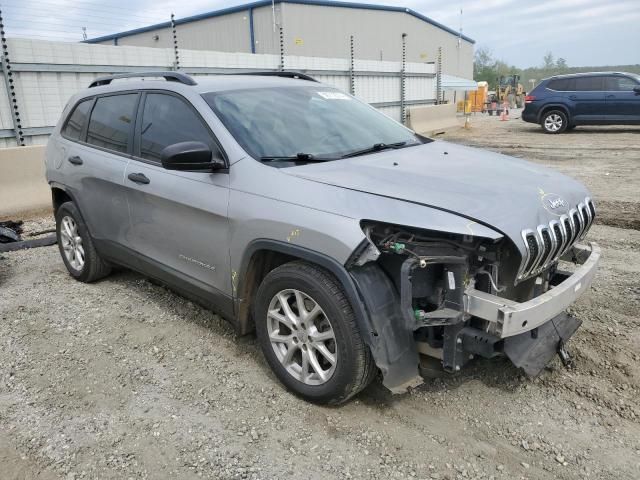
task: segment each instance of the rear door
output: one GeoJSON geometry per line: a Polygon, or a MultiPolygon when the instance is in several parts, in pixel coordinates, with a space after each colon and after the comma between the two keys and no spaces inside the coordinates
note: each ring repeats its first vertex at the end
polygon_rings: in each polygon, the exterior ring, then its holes
{"type": "Polygon", "coordinates": [[[599,123],[604,120],[605,110],[604,76],[581,76],[574,79],[574,86],[573,91],[567,92],[569,98],[573,103],[573,117],[574,121],[582,123],[599,123]]]}
{"type": "Polygon", "coordinates": [[[185,98],[169,92],[150,91],[143,94],[137,119],[135,154],[128,166],[125,177],[131,221],[129,237],[133,248],[149,273],[175,285],[177,281],[188,285],[190,290],[217,302],[219,296],[230,298],[231,292],[228,239],[229,229],[227,215],[229,192],[229,174],[225,173],[165,171],[160,162],[160,154],[166,146],[185,141],[200,141],[208,144],[213,151],[220,148],[210,129],[196,110],[185,98]]]}
{"type": "Polygon", "coordinates": [[[105,244],[126,243],[125,232],[129,224],[129,218],[123,182],[124,175],[133,143],[133,131],[135,114],[139,97],[138,93],[121,93],[93,98],[79,103],[61,131],[62,137],[69,141],[64,145],[65,154],[59,167],[63,172],[65,181],[99,249],[104,250],[105,244]]]}
{"type": "Polygon", "coordinates": [[[633,91],[634,88],[639,86],[639,83],[633,78],[622,75],[613,75],[605,77],[605,100],[606,104],[605,113],[607,122],[616,123],[640,123],[640,95],[633,91]]]}

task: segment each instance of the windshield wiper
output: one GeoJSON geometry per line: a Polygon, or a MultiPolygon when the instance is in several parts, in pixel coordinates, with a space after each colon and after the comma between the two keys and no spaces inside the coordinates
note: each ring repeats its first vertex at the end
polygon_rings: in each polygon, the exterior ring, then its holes
{"type": "Polygon", "coordinates": [[[294,161],[317,162],[324,162],[332,159],[327,158],[316,158],[313,154],[305,153],[299,153],[293,156],[264,156],[259,159],[264,162],[281,161],[294,161]]]}
{"type": "Polygon", "coordinates": [[[395,149],[400,148],[405,146],[409,146],[407,140],[402,142],[390,143],[377,143],[370,147],[360,150],[348,153],[341,156],[340,158],[346,158],[358,156],[376,152],[387,149],[395,149]]]}

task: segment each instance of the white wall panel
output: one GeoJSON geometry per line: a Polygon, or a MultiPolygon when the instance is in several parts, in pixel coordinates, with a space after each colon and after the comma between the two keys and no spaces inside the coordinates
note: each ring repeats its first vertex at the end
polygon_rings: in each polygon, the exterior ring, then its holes
{"type": "MultiPolygon", "coordinates": [[[[116,46],[42,41],[44,40],[9,39],[8,46],[14,69],[14,80],[23,128],[52,127],[57,123],[59,116],[70,97],[90,84],[96,77],[128,68],[147,67],[158,69],[171,69],[173,61],[173,49],[129,46],[116,46]]],[[[400,62],[356,59],[353,66],[358,74],[355,78],[355,95],[368,103],[400,102],[400,62]]],[[[216,51],[180,49],[181,67],[187,70],[203,68],[273,70],[278,68],[280,61],[279,55],[223,52],[216,51]]],[[[350,91],[349,59],[302,56],[285,56],[285,68],[292,70],[311,71],[319,81],[343,90],[350,91]]],[[[433,74],[435,70],[433,63],[406,63],[406,100],[423,100],[429,104],[435,97],[435,79],[427,76],[411,77],[410,73],[433,74]]],[[[13,127],[8,97],[3,83],[4,79],[0,75],[0,128],[6,137],[13,127]]],[[[388,106],[379,108],[393,119],[400,120],[400,106],[388,106]]],[[[27,143],[42,143],[47,136],[27,137],[27,143]]],[[[0,138],[0,146],[9,145],[16,142],[11,138],[0,138]]]]}

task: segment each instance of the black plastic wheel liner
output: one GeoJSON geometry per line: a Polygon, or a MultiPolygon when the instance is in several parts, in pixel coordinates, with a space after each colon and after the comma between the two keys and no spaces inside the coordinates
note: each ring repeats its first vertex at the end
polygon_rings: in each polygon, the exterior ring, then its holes
{"type": "Polygon", "coordinates": [[[421,384],[423,380],[419,373],[419,356],[413,334],[413,328],[407,324],[401,308],[399,296],[391,280],[377,264],[370,262],[361,267],[353,267],[350,272],[355,281],[361,298],[366,308],[374,332],[369,345],[376,364],[383,374],[383,385],[394,393],[404,393],[409,387],[414,387],[421,384]]]}
{"type": "Polygon", "coordinates": [[[516,367],[522,368],[528,376],[537,376],[558,352],[559,347],[569,339],[581,325],[582,321],[564,312],[534,330],[504,339],[504,352],[516,367]]]}

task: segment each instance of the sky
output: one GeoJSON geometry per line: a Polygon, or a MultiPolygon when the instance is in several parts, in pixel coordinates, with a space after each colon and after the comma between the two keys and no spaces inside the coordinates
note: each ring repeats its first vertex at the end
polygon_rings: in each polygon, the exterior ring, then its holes
{"type": "MultiPolygon", "coordinates": [[[[398,2],[383,0],[369,0],[365,3],[400,6],[410,8],[456,30],[461,26],[464,34],[476,40],[476,47],[488,48],[494,57],[521,68],[541,65],[543,57],[549,50],[556,58],[563,57],[570,66],[591,66],[640,64],[640,0],[403,0],[398,2]]],[[[89,38],[166,21],[172,12],[179,18],[248,2],[237,0],[191,0],[179,2],[163,0],[3,0],[1,8],[7,35],[58,40],[82,40],[84,26],[89,38]]]]}

